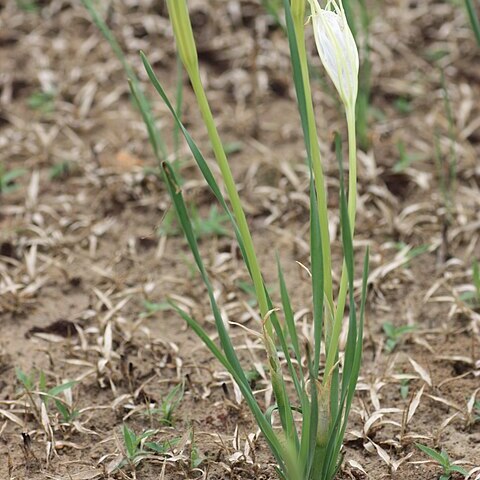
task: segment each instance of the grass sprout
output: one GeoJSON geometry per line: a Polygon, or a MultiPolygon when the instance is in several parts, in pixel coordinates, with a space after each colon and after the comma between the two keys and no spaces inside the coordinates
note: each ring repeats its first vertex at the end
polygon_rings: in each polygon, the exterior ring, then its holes
{"type": "Polygon", "coordinates": [[[399,156],[399,159],[393,167],[393,171],[396,173],[402,172],[413,164],[413,163],[423,159],[425,157],[421,154],[411,153],[407,152],[404,141],[399,141],[397,144],[397,148],[399,156]]]}
{"type": "Polygon", "coordinates": [[[410,379],[402,379],[400,382],[400,394],[402,398],[402,399],[406,400],[408,398],[410,386],[410,379]]]}
{"type": "Polygon", "coordinates": [[[54,103],[55,101],[55,94],[52,92],[45,92],[39,91],[35,92],[28,97],[27,104],[32,110],[36,110],[44,114],[50,113],[54,111],[55,107],[54,103]]]}
{"type": "MultiPolygon", "coordinates": [[[[196,207],[191,205],[189,212],[194,232],[197,239],[206,238],[214,236],[216,237],[229,236],[230,234],[227,225],[229,220],[228,215],[220,211],[217,205],[212,205],[206,218],[202,217],[196,207]]],[[[175,221],[175,217],[172,215],[166,215],[159,230],[159,235],[168,235],[177,236],[183,234],[181,227],[175,221]]]]}
{"type": "Polygon", "coordinates": [[[147,410],[147,414],[150,416],[154,415],[158,415],[159,422],[163,425],[169,426],[173,426],[174,422],[174,413],[177,409],[183,399],[185,387],[185,382],[183,381],[172,388],[162,401],[159,408],[152,408],[147,410]]]}
{"type": "Polygon", "coordinates": [[[129,465],[134,471],[136,467],[142,460],[145,456],[150,455],[148,451],[144,450],[144,444],[146,440],[158,432],[155,430],[148,430],[137,436],[135,432],[126,425],[124,423],[122,430],[123,443],[125,450],[125,457],[118,467],[119,468],[129,465]]]}
{"type": "Polygon", "coordinates": [[[58,181],[65,179],[72,174],[75,168],[71,162],[67,160],[63,160],[55,163],[49,170],[49,179],[58,181]]]}
{"type": "Polygon", "coordinates": [[[79,417],[80,411],[73,405],[71,393],[72,389],[79,382],[75,381],[68,381],[50,388],[47,387],[46,375],[42,370],[38,372],[34,371],[27,373],[17,367],[16,370],[16,376],[23,388],[23,392],[29,400],[36,419],[39,420],[41,416],[39,403],[35,398],[39,399],[45,406],[48,412],[51,400],[53,401],[63,423],[70,424],[79,417]],[[64,394],[64,398],[59,397],[60,394],[64,394]]]}
{"type": "Polygon", "coordinates": [[[387,338],[385,345],[385,348],[388,353],[392,353],[395,349],[398,344],[404,336],[408,334],[413,332],[417,327],[414,325],[405,325],[396,327],[392,323],[387,322],[383,324],[383,330],[387,338]]]}
{"type": "Polygon", "coordinates": [[[421,444],[417,443],[415,445],[424,453],[430,457],[434,461],[443,469],[443,473],[440,477],[440,480],[449,480],[452,476],[453,473],[458,473],[464,477],[468,477],[468,472],[462,467],[451,462],[451,461],[447,453],[444,451],[439,452],[431,448],[421,444]]]}
{"type": "Polygon", "coordinates": [[[18,168],[10,170],[6,170],[2,163],[0,165],[0,195],[9,193],[15,191],[18,187],[15,181],[27,173],[25,169],[18,168]]]}

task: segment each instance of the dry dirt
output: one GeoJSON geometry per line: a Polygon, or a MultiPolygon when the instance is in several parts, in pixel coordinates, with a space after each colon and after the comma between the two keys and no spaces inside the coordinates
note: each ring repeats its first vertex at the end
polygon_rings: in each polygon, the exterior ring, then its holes
{"type": "MultiPolygon", "coordinates": [[[[257,432],[244,402],[239,401],[231,380],[174,311],[164,307],[170,297],[188,310],[214,335],[208,300],[185,241],[169,223],[170,201],[159,177],[140,116],[132,105],[122,68],[79,1],[0,1],[0,165],[5,171],[22,170],[0,195],[0,479],[34,479],[153,478],[275,479],[273,460],[261,438],[246,436],[257,432]],[[123,424],[137,432],[156,430],[150,439],[167,450],[144,458],[133,471],[128,465],[115,469],[126,453],[121,434],[123,424]],[[40,402],[40,371],[48,389],[73,379],[72,404],[79,416],[64,423],[53,401],[40,402]],[[163,424],[157,410],[174,387],[184,382],[184,396],[173,414],[172,426],[163,424]],[[19,379],[19,369],[32,377],[32,389],[28,396],[19,379]],[[31,105],[36,93],[52,91],[36,108],[31,105]]],[[[480,221],[480,54],[462,7],[453,3],[388,1],[371,4],[372,93],[368,149],[359,152],[359,201],[356,248],[358,262],[369,244],[371,257],[364,361],[345,445],[341,479],[437,479],[442,471],[414,446],[415,441],[443,450],[476,476],[480,465],[480,426],[473,402],[480,386],[479,308],[473,299],[472,264],[480,255],[479,231],[480,221]],[[417,327],[400,338],[393,352],[387,352],[384,323],[417,327]],[[442,193],[444,168],[437,166],[436,156],[442,164],[456,161],[456,176],[449,204],[442,193]],[[403,147],[412,162],[399,168],[403,147]]],[[[278,302],[274,252],[279,252],[300,324],[309,324],[310,300],[308,277],[298,263],[308,264],[308,174],[289,70],[288,49],[284,34],[255,0],[191,0],[193,19],[206,86],[224,141],[232,149],[231,162],[272,296],[278,302]]],[[[101,10],[145,84],[170,152],[174,151],[171,119],[147,83],[136,52],[143,48],[172,99],[175,93],[175,52],[163,2],[144,0],[118,1],[101,10]]],[[[248,280],[229,228],[224,232],[206,232],[199,242],[222,309],[229,320],[255,330],[259,327],[249,292],[239,287],[248,280]]],[[[340,270],[338,228],[338,171],[331,144],[335,130],[345,131],[341,109],[313,54],[313,86],[332,217],[336,276],[340,270]]],[[[201,217],[208,218],[214,202],[184,144],[180,143],[182,189],[201,217]]],[[[262,347],[246,330],[231,325],[231,334],[248,371],[259,370],[253,382],[266,402],[272,398],[262,374],[262,347]]],[[[184,121],[209,159],[208,142],[188,83],[184,81],[184,121]]]]}

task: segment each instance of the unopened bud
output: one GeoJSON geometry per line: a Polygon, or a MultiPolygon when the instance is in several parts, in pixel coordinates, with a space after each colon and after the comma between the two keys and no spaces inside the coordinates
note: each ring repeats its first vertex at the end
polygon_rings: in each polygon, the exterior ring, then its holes
{"type": "Polygon", "coordinates": [[[317,0],[310,0],[312,19],[316,44],[319,55],[323,65],[334,84],[345,106],[349,108],[355,106],[358,90],[358,83],[359,61],[358,50],[352,33],[349,26],[341,0],[328,0],[325,8],[321,8],[317,0]]]}

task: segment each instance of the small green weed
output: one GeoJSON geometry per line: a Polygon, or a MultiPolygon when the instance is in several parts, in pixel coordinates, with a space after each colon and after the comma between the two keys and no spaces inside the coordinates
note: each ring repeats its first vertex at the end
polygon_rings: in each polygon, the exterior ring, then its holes
{"type": "Polygon", "coordinates": [[[423,155],[416,153],[411,153],[407,152],[404,142],[401,140],[397,142],[397,148],[399,156],[399,159],[393,167],[393,171],[396,173],[402,172],[413,164],[413,163],[423,159],[424,157],[423,155]]]}
{"type": "Polygon", "coordinates": [[[48,411],[52,399],[54,403],[63,423],[71,424],[81,413],[75,408],[71,401],[71,395],[66,394],[70,390],[79,382],[73,381],[68,381],[50,388],[47,387],[46,374],[42,371],[37,372],[33,371],[28,374],[21,369],[17,367],[16,372],[17,378],[23,387],[23,393],[28,397],[35,416],[39,421],[40,415],[37,404],[34,399],[34,395],[38,395],[48,411]],[[65,399],[59,398],[59,394],[66,392],[65,399]]]}
{"type": "Polygon", "coordinates": [[[203,462],[205,458],[200,452],[196,444],[192,443],[191,451],[190,456],[190,466],[192,470],[199,467],[203,462]]]}
{"type": "MultiPolygon", "coordinates": [[[[221,212],[216,205],[212,205],[207,218],[202,218],[195,207],[191,207],[190,213],[194,232],[197,239],[212,237],[230,236],[230,232],[227,228],[229,218],[227,214],[221,212]]],[[[182,235],[182,231],[177,224],[174,215],[165,217],[159,230],[160,235],[168,235],[177,236],[182,235]]]]}
{"type": "Polygon", "coordinates": [[[148,318],[155,315],[158,312],[164,311],[173,309],[172,308],[169,302],[151,302],[147,300],[146,299],[143,303],[144,309],[145,309],[140,315],[141,318],[148,318]]]}
{"type": "Polygon", "coordinates": [[[393,246],[400,251],[406,250],[405,256],[406,260],[402,267],[408,268],[410,262],[415,258],[428,252],[432,245],[427,244],[419,245],[420,246],[410,248],[405,242],[396,242],[393,246]]]}
{"type": "Polygon", "coordinates": [[[50,180],[60,180],[68,178],[73,172],[74,168],[71,162],[67,160],[63,160],[56,163],[50,168],[49,172],[49,176],[50,180]]]}
{"type": "Polygon", "coordinates": [[[134,431],[124,424],[122,429],[123,441],[125,449],[125,457],[117,468],[121,468],[129,464],[134,471],[137,464],[138,465],[145,456],[149,455],[149,452],[143,449],[143,445],[146,440],[158,432],[155,430],[147,430],[138,436],[134,431]]]}
{"type": "Polygon", "coordinates": [[[410,114],[413,110],[412,104],[410,99],[403,97],[399,97],[394,101],[394,105],[398,112],[405,115],[410,114]]]}
{"type": "Polygon", "coordinates": [[[457,465],[452,464],[451,460],[446,452],[442,450],[440,453],[433,449],[421,444],[416,443],[415,445],[423,452],[429,456],[433,460],[438,463],[443,470],[443,474],[441,476],[439,480],[449,480],[454,472],[459,473],[464,477],[468,477],[468,472],[463,468],[457,465]]]}
{"type": "Polygon", "coordinates": [[[185,386],[185,382],[183,381],[175,386],[166,396],[160,404],[159,408],[147,409],[147,414],[150,416],[155,415],[159,415],[159,422],[163,425],[169,426],[173,426],[174,420],[173,416],[175,411],[178,407],[183,399],[185,386]]]}
{"type": "Polygon", "coordinates": [[[38,13],[40,9],[39,5],[38,4],[35,0],[16,0],[17,7],[26,12],[33,13],[38,13]]]}
{"type": "Polygon", "coordinates": [[[400,394],[403,400],[406,400],[408,397],[409,391],[409,387],[410,379],[402,379],[400,383],[400,394]]]}
{"type": "Polygon", "coordinates": [[[387,338],[385,345],[385,348],[388,353],[392,353],[404,335],[412,332],[416,329],[416,325],[405,325],[397,327],[390,323],[388,322],[383,324],[383,330],[387,338]]]}
{"type": "Polygon", "coordinates": [[[16,190],[19,186],[14,181],[27,173],[26,169],[14,169],[7,171],[4,166],[0,163],[0,195],[12,192],[16,190]]]}
{"type": "Polygon", "coordinates": [[[46,92],[38,91],[31,94],[28,98],[27,103],[28,107],[32,109],[40,112],[44,114],[50,113],[54,111],[54,106],[55,96],[53,92],[46,92]]]}

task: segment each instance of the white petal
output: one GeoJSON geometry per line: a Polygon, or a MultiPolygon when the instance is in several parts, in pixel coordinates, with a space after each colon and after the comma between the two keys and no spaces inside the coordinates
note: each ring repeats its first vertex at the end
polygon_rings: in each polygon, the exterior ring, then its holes
{"type": "Polygon", "coordinates": [[[332,11],[320,9],[317,13],[313,15],[313,22],[315,38],[318,51],[322,62],[324,66],[336,87],[343,101],[351,103],[355,103],[358,87],[358,66],[359,64],[357,48],[352,34],[349,28],[344,14],[332,11]]]}

